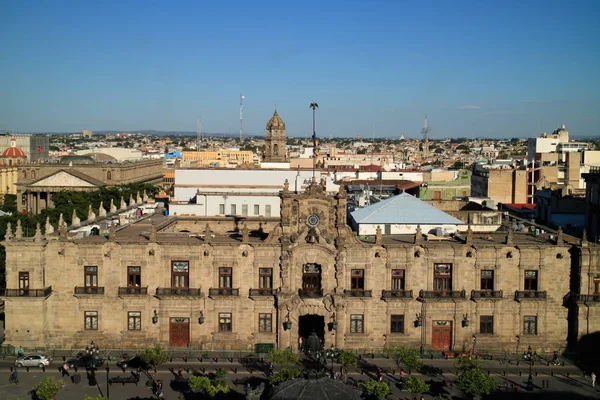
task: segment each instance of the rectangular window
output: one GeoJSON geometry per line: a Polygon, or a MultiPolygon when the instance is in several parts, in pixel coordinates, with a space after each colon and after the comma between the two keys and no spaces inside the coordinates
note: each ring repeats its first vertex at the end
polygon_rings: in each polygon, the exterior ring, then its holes
{"type": "Polygon", "coordinates": [[[392,285],[391,289],[397,291],[401,290],[405,290],[405,270],[403,269],[393,269],[392,272],[392,285]]]}
{"type": "Polygon", "coordinates": [[[362,269],[355,269],[351,270],[351,289],[358,289],[363,290],[364,288],[364,270],[362,269]]]}
{"type": "Polygon", "coordinates": [[[237,211],[236,204],[231,204],[230,208],[231,210],[230,214],[233,215],[237,215],[237,211]]]}
{"type": "Polygon", "coordinates": [[[29,289],[29,272],[19,272],[19,289],[21,289],[25,290],[29,289]]]}
{"type": "Polygon", "coordinates": [[[141,285],[141,267],[139,266],[128,266],[128,287],[140,287],[141,285]]]}
{"type": "Polygon", "coordinates": [[[219,204],[219,215],[225,215],[225,204],[219,204]]]}
{"type": "Polygon", "coordinates": [[[141,312],[128,312],[128,330],[141,330],[141,312]]]}
{"type": "Polygon", "coordinates": [[[189,288],[189,261],[172,261],[172,282],[171,287],[178,288],[189,288]]]}
{"type": "Polygon", "coordinates": [[[254,215],[256,216],[260,215],[260,205],[255,204],[254,207],[254,215]]]}
{"type": "Polygon", "coordinates": [[[393,333],[404,333],[404,315],[392,315],[391,318],[391,325],[390,332],[393,333]]]}
{"type": "Polygon", "coordinates": [[[434,281],[433,290],[437,291],[452,290],[452,276],[451,272],[452,264],[434,264],[434,281]]]}
{"type": "Polygon", "coordinates": [[[534,270],[527,270],[525,271],[525,275],[524,290],[538,291],[538,272],[534,270]]]}
{"type": "Polygon", "coordinates": [[[248,206],[247,204],[243,204],[242,207],[242,216],[247,217],[248,215],[248,206]]]}
{"type": "Polygon", "coordinates": [[[98,328],[98,312],[96,311],[87,311],[84,313],[85,317],[85,330],[97,330],[98,328]]]}
{"type": "Polygon", "coordinates": [[[494,290],[494,271],[492,270],[482,270],[481,273],[481,290],[494,290]]]}
{"type": "Polygon", "coordinates": [[[351,314],[351,327],[350,332],[353,333],[364,333],[364,315],[351,314]]]}
{"type": "Polygon", "coordinates": [[[260,314],[259,315],[259,331],[262,332],[272,332],[272,314],[270,313],[262,313],[260,314]]]}
{"type": "Polygon", "coordinates": [[[493,316],[480,316],[480,333],[483,334],[493,334],[493,316]]]}
{"type": "Polygon", "coordinates": [[[85,278],[84,283],[85,281],[85,287],[97,287],[98,285],[98,267],[96,266],[85,266],[84,268],[85,278]]]}
{"type": "Polygon", "coordinates": [[[232,268],[219,268],[219,288],[232,288],[232,268]]]}
{"type": "Polygon", "coordinates": [[[600,279],[595,279],[594,282],[594,294],[600,294],[600,279]]]}
{"type": "Polygon", "coordinates": [[[259,288],[262,289],[271,289],[272,287],[272,268],[260,268],[259,271],[259,288]]]}
{"type": "Polygon", "coordinates": [[[526,335],[537,335],[537,316],[525,316],[524,319],[524,329],[523,333],[526,335]]]}
{"type": "Polygon", "coordinates": [[[219,331],[224,332],[231,332],[232,330],[232,314],[230,313],[219,313],[219,331]]]}
{"type": "Polygon", "coordinates": [[[265,205],[265,217],[271,217],[271,205],[265,205]]]}

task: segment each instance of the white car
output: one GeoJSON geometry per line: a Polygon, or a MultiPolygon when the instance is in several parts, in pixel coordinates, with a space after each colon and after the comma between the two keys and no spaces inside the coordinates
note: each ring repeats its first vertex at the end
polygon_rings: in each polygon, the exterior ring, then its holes
{"type": "Polygon", "coordinates": [[[52,362],[51,358],[44,355],[31,355],[27,356],[21,357],[14,361],[17,367],[37,367],[41,368],[48,365],[52,362]]]}

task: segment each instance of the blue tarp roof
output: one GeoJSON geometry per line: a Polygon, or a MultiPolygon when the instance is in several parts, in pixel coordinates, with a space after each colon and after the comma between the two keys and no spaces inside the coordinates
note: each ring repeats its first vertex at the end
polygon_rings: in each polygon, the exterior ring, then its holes
{"type": "Polygon", "coordinates": [[[379,202],[367,207],[352,212],[351,215],[355,222],[359,224],[405,224],[440,225],[449,224],[456,225],[463,224],[463,222],[438,209],[431,205],[407,193],[402,193],[379,202]]]}

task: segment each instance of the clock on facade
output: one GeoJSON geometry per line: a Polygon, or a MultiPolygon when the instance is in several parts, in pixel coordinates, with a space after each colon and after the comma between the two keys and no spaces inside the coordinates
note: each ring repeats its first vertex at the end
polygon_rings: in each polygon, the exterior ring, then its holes
{"type": "Polygon", "coordinates": [[[312,227],[314,227],[318,225],[320,220],[318,215],[314,214],[311,214],[307,219],[307,224],[312,227]]]}

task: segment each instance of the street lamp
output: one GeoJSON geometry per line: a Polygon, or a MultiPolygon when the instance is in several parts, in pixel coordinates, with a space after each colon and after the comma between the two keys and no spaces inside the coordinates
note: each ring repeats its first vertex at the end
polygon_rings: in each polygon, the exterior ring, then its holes
{"type": "Polygon", "coordinates": [[[94,344],[93,339],[88,346],[87,345],[85,351],[88,356],[92,358],[92,370],[95,369],[96,364],[95,361],[98,357],[100,351],[98,347],[94,344]]]}
{"type": "Polygon", "coordinates": [[[110,367],[109,369],[108,363],[106,367],[107,376],[106,391],[107,395],[107,399],[110,399],[110,395],[109,388],[110,388],[109,381],[109,373],[110,367]]]}
{"type": "Polygon", "coordinates": [[[528,346],[527,359],[528,357],[529,365],[529,374],[527,382],[527,390],[529,391],[533,391],[533,381],[532,372],[533,360],[532,355],[533,357],[531,346],[528,346]]]}
{"type": "Polygon", "coordinates": [[[331,361],[331,373],[332,377],[334,376],[334,372],[333,367],[334,359],[338,357],[339,352],[335,349],[334,345],[332,344],[330,349],[325,352],[326,358],[329,358],[331,361]]]}

